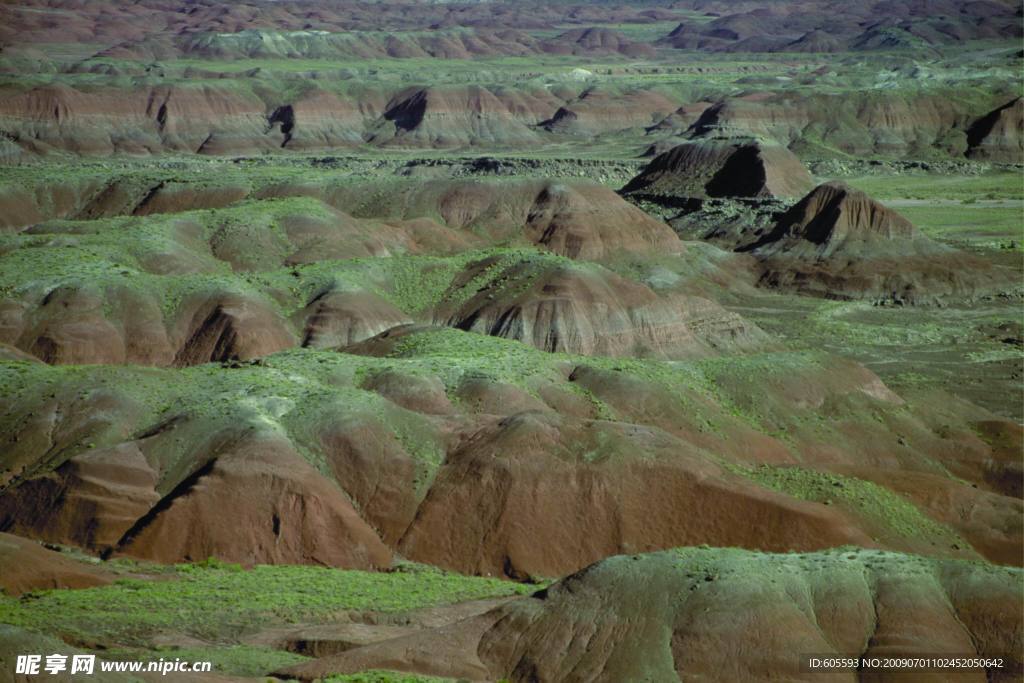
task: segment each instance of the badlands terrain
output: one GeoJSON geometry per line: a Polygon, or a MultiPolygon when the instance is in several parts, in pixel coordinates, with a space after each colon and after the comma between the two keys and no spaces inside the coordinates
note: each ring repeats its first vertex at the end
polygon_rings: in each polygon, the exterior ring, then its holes
{"type": "Polygon", "coordinates": [[[919,680],[920,673],[806,670],[806,655],[1002,657],[1003,667],[941,673],[926,680],[1015,681],[1024,676],[1024,431],[1024,108],[1021,6],[1001,0],[708,0],[593,2],[349,2],[342,0],[10,0],[0,10],[0,681],[575,681],[919,680]],[[90,653],[107,660],[211,660],[213,673],[26,677],[14,671],[17,654],[90,653]]]}

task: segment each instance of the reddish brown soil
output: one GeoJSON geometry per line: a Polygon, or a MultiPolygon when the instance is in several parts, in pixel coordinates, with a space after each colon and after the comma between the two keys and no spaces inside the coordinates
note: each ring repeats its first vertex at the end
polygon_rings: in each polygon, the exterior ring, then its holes
{"type": "Polygon", "coordinates": [[[801,549],[845,544],[872,545],[872,541],[839,513],[817,505],[787,501],[736,480],[687,451],[680,442],[659,430],[618,424],[575,420],[550,414],[521,413],[485,427],[452,453],[399,546],[404,555],[468,572],[522,577],[558,575],[566,565],[592,561],[622,551],[643,552],[665,546],[699,544],[701,538],[716,537],[716,544],[801,549]],[[617,445],[650,454],[644,462],[620,461],[609,454],[617,445]],[[757,528],[743,524],[742,519],[758,518],[757,528]],[[476,510],[472,520],[466,520],[460,510],[476,510]],[[447,564],[457,554],[457,564],[447,564]],[[545,538],[543,549],[536,541],[545,538]]]}
{"type": "Polygon", "coordinates": [[[67,461],[53,472],[33,479],[4,496],[0,505],[0,516],[10,531],[55,542],[106,551],[116,546],[122,536],[161,499],[156,490],[157,476],[136,443],[126,443],[113,448],[89,451],[67,461]]]}
{"type": "Polygon", "coordinates": [[[343,347],[365,340],[393,327],[413,322],[407,315],[379,296],[363,291],[340,291],[332,290],[317,295],[298,316],[303,320],[302,346],[317,348],[343,347]]]}
{"type": "Polygon", "coordinates": [[[5,338],[36,358],[52,364],[95,363],[119,364],[127,362],[149,365],[192,365],[205,362],[252,358],[293,346],[296,341],[286,322],[263,301],[221,290],[190,296],[181,303],[172,320],[165,321],[159,302],[154,294],[123,287],[94,288],[72,284],[52,291],[32,308],[22,306],[12,310],[2,331],[5,338]]]}
{"type": "Polygon", "coordinates": [[[108,154],[115,152],[136,154],[166,150],[221,154],[273,149],[281,145],[266,134],[267,121],[265,107],[259,99],[223,88],[212,87],[190,88],[170,85],[128,92],[112,87],[103,87],[83,92],[62,84],[44,86],[0,98],[0,121],[17,131],[26,151],[44,155],[57,149],[83,154],[108,154]],[[115,135],[111,129],[122,131],[115,135]]]}
{"type": "MultiPolygon", "coordinates": [[[[604,269],[538,265],[523,261],[502,270],[489,287],[482,287],[468,300],[455,307],[442,304],[435,313],[435,321],[454,327],[526,342],[545,351],[579,353],[586,355],[680,357],[708,355],[722,349],[748,350],[763,346],[767,340],[760,330],[708,300],[680,295],[660,297],[647,286],[619,277],[604,269]]],[[[472,264],[453,281],[453,288],[461,288],[500,264],[499,256],[472,264]]]]}
{"type": "Polygon", "coordinates": [[[841,183],[834,182],[820,185],[806,196],[780,219],[776,233],[799,238],[817,245],[823,245],[824,256],[828,256],[842,243],[853,241],[893,241],[900,245],[919,236],[912,224],[896,212],[885,207],[865,194],[841,183]]]}
{"type": "Polygon", "coordinates": [[[547,130],[557,133],[578,136],[592,136],[610,132],[649,127],[678,109],[681,103],[655,91],[636,89],[626,94],[614,93],[595,87],[588,89],[578,98],[558,108],[550,118],[540,124],[547,130]]]}
{"type": "Polygon", "coordinates": [[[571,258],[597,260],[627,253],[643,254],[679,252],[683,247],[670,227],[625,201],[609,188],[591,182],[519,179],[510,181],[442,180],[395,184],[389,187],[387,201],[381,201],[380,195],[367,192],[365,187],[315,187],[296,185],[281,185],[261,191],[260,197],[295,196],[314,196],[363,218],[374,218],[411,229],[419,225],[401,222],[439,216],[446,226],[464,236],[471,232],[486,243],[535,244],[571,258]]]}
{"type": "Polygon", "coordinates": [[[620,54],[634,58],[654,57],[655,53],[654,49],[649,44],[632,42],[621,32],[613,29],[594,27],[589,27],[568,31],[545,43],[542,49],[546,52],[556,54],[620,54]]]}
{"type": "Polygon", "coordinates": [[[295,345],[295,340],[282,321],[263,304],[236,296],[227,295],[208,298],[202,297],[186,305],[185,310],[192,312],[181,315],[184,326],[179,328],[183,342],[175,354],[173,364],[177,366],[185,366],[213,361],[244,360],[268,354],[295,345]]]}
{"type": "Polygon", "coordinates": [[[452,147],[475,144],[526,145],[537,144],[539,140],[527,122],[520,120],[488,89],[477,86],[465,88],[427,88],[399,94],[389,103],[380,122],[369,139],[371,143],[398,146],[452,147]]]}
{"type": "Polygon", "coordinates": [[[94,568],[84,563],[64,557],[59,553],[44,548],[36,542],[3,532],[0,536],[0,589],[8,595],[18,596],[26,592],[61,588],[84,588],[109,583],[112,579],[108,573],[99,567],[94,568]]]}
{"type": "Polygon", "coordinates": [[[162,562],[199,561],[214,556],[247,565],[274,563],[306,563],[355,568],[385,567],[391,565],[391,553],[374,531],[363,521],[339,486],[324,478],[294,452],[285,440],[264,437],[242,440],[188,477],[127,531],[118,544],[117,551],[162,562]]]}
{"type": "MultiPolygon", "coordinates": [[[[94,218],[122,217],[126,230],[167,225],[144,255],[0,289],[0,531],[0,587],[9,594],[106,584],[114,576],[35,541],[160,562],[294,563],[372,570],[392,568],[398,557],[461,572],[529,582],[568,575],[532,597],[389,615],[341,615],[331,625],[257,634],[250,642],[318,657],[280,674],[303,681],[379,668],[479,681],[831,680],[799,670],[799,653],[1017,655],[1022,643],[1020,564],[1024,553],[1022,427],[948,396],[897,395],[866,367],[831,355],[782,350],[755,326],[713,301],[729,286],[760,285],[820,296],[925,303],[990,295],[1008,280],[991,263],[929,241],[902,216],[840,183],[815,187],[798,157],[955,158],[1013,164],[1024,154],[1024,100],[1003,90],[967,97],[931,83],[920,89],[818,90],[809,54],[883,50],[899,69],[930,44],[944,60],[962,45],[1021,39],[1020,10],[1004,2],[936,0],[863,3],[688,0],[652,9],[603,3],[381,3],[242,0],[30,0],[0,5],[0,164],[99,155],[66,178],[34,183],[31,167],[0,191],[3,249],[88,248],[94,218]],[[622,148],[654,157],[624,193],[725,206],[772,207],[774,198],[805,196],[766,231],[735,236],[737,256],[682,242],[671,229],[602,185],[566,180],[437,180],[448,174],[625,167],[620,161],[521,158],[525,149],[582,146],[595,155],[622,148]],[[328,172],[233,180],[271,154],[355,148],[367,170],[366,145],[390,150],[366,183],[328,172]],[[417,82],[379,66],[387,60],[481,60],[535,57],[542,71],[500,84],[462,64],[439,83],[417,82]],[[671,50],[805,53],[736,68],[750,78],[702,83],[714,64],[674,64],[671,50]],[[447,168],[425,152],[388,180],[382,172],[409,148],[514,152],[517,166],[486,159],[447,168]],[[316,198],[288,215],[188,213],[295,195],[316,198]],[[194,177],[194,155],[244,155],[227,180],[194,177]],[[418,292],[405,253],[454,279],[418,292]],[[138,178],[118,167],[124,155],[167,155],[138,178]],[[440,257],[488,247],[506,248],[457,269],[440,257]],[[652,21],[679,25],[656,43],[634,40],[652,21]],[[642,69],[657,78],[650,89],[625,86],[642,69]],[[278,68],[280,59],[309,60],[309,72],[278,68]],[[671,87],[679,73],[695,76],[682,92],[671,87]]],[[[0,624],[0,659],[58,644],[0,624]]],[[[1020,666],[967,680],[1018,680],[1020,666]]],[[[1019,59],[1008,47],[992,59],[999,70],[1019,59]]],[[[345,157],[309,158],[317,167],[343,166],[345,157]]]]}
{"type": "MultiPolygon", "coordinates": [[[[53,473],[34,478],[6,493],[0,504],[0,526],[19,534],[93,549],[105,553],[123,553],[164,562],[199,561],[214,556],[250,565],[260,563],[311,563],[360,568],[388,566],[392,557],[375,532],[362,519],[338,484],[321,476],[293,451],[288,441],[266,435],[249,436],[228,425],[209,434],[202,425],[171,421],[136,440],[114,448],[91,451],[67,461],[53,473]],[[182,437],[199,436],[202,451],[166,470],[155,471],[150,464],[182,437]]],[[[342,447],[325,440],[325,446],[333,449],[335,462],[340,462],[342,447]]],[[[373,517],[378,506],[371,505],[362,513],[373,517]]]]}
{"type": "MultiPolygon", "coordinates": [[[[816,0],[766,7],[753,3],[682,3],[680,9],[696,9],[714,18],[710,23],[665,7],[652,8],[606,5],[519,3],[495,9],[472,4],[400,4],[371,7],[355,2],[340,2],[311,10],[305,3],[292,0],[269,3],[251,0],[226,6],[210,1],[196,3],[185,13],[174,3],[142,2],[79,3],[60,0],[43,3],[28,2],[4,7],[1,39],[25,51],[32,45],[75,42],[119,47],[120,52],[142,58],[168,58],[172,43],[155,40],[156,35],[190,37],[197,33],[230,33],[250,29],[275,29],[285,31],[395,31],[390,40],[376,38],[359,43],[353,50],[385,49],[393,56],[463,57],[467,55],[510,54],[510,45],[537,46],[599,54],[618,51],[631,56],[643,56],[619,32],[599,24],[646,23],[653,21],[683,21],[666,41],[675,47],[751,50],[776,45],[791,52],[792,41],[824,29],[845,45],[871,46],[870,36],[893,23],[925,42],[948,43],[972,39],[1019,36],[1012,8],[1000,3],[972,3],[966,6],[949,0],[926,3],[902,3],[886,5],[883,14],[869,4],[830,5],[816,0]],[[457,36],[419,36],[419,40],[404,39],[403,30],[447,29],[465,26],[479,31],[472,39],[459,40],[457,36]],[[532,40],[518,29],[538,29],[567,24],[581,26],[547,41],[532,40]],[[44,7],[58,11],[61,21],[56,21],[44,7]]],[[[182,44],[209,45],[199,39],[182,44]]]]}
{"type": "MultiPolygon", "coordinates": [[[[564,378],[525,388],[471,373],[448,389],[436,375],[404,372],[400,365],[352,376],[330,373],[331,381],[373,392],[388,401],[385,409],[326,402],[319,417],[287,437],[274,416],[289,406],[264,403],[252,419],[170,413],[155,422],[123,394],[131,387],[59,387],[51,394],[23,395],[3,409],[12,427],[2,446],[9,455],[8,487],[0,496],[0,527],[25,536],[165,561],[200,560],[212,555],[243,562],[319,562],[344,566],[383,566],[393,548],[409,558],[464,571],[516,577],[561,575],[610,554],[705,543],[808,550],[848,543],[889,547],[937,555],[1019,562],[1021,503],[1014,493],[1012,463],[1006,454],[1019,447],[1020,434],[983,410],[944,399],[915,403],[912,412],[870,372],[855,363],[830,359],[826,368],[814,365],[773,375],[726,375],[716,381],[716,398],[688,390],[679,395],[651,380],[598,364],[559,365],[564,378]],[[868,479],[895,490],[962,536],[905,536],[851,505],[803,501],[760,487],[720,463],[812,466],[868,479]],[[297,440],[323,458],[320,474],[296,455],[297,440]],[[426,468],[423,448],[435,448],[444,462],[426,468]],[[830,415],[826,433],[809,415],[830,415]],[[93,449],[81,445],[94,441],[115,445],[93,449]],[[742,414],[759,414],[756,426],[742,414]],[[325,547],[323,538],[345,539],[325,547]]],[[[413,328],[352,347],[349,351],[386,355],[413,328]]],[[[226,397],[237,410],[250,399],[226,397]]]]}
{"type": "MultiPolygon", "coordinates": [[[[627,255],[679,253],[684,246],[668,226],[621,199],[609,189],[594,184],[547,181],[492,182],[444,181],[398,187],[394,204],[360,207],[351,188],[274,187],[266,195],[312,194],[359,211],[361,219],[324,205],[322,215],[286,214],[278,217],[279,232],[258,224],[239,227],[229,217],[206,231],[190,217],[174,222],[162,249],[139,256],[139,267],[157,276],[216,272],[216,258],[239,272],[269,270],[319,261],[410,253],[450,254],[489,244],[534,244],[573,259],[609,259],[627,255]]],[[[229,285],[210,284],[173,302],[168,314],[164,292],[117,283],[100,286],[71,281],[46,291],[36,288],[0,303],[0,342],[50,364],[102,363],[188,366],[214,361],[248,360],[294,346],[337,347],[355,343],[414,318],[364,288],[315,290],[303,307],[286,321],[271,301],[278,293],[240,293],[229,285]]],[[[584,277],[575,269],[548,272],[545,283],[493,303],[491,316],[505,314],[497,306],[529,307],[528,318],[554,303],[566,317],[566,340],[546,342],[538,336],[494,329],[493,333],[531,341],[542,348],[589,353],[649,352],[658,355],[710,354],[728,347],[754,347],[758,342],[757,330],[705,299],[658,296],[646,287],[597,269],[598,277],[584,277]]],[[[219,192],[192,193],[177,187],[174,204],[160,204],[160,210],[176,211],[206,207],[219,192]]],[[[420,311],[420,320],[466,326],[474,311],[453,309],[442,302],[441,309],[420,311]]],[[[61,235],[66,230],[61,223],[40,223],[26,231],[34,235],[61,235]]],[[[157,207],[152,199],[169,186],[161,183],[140,206],[157,207]]]]}
{"type": "MultiPolygon", "coordinates": [[[[569,144],[596,136],[649,132],[762,138],[818,158],[830,148],[855,155],[920,158],[944,154],[1005,162],[1021,160],[1021,108],[1002,93],[966,100],[932,92],[803,94],[765,92],[725,97],[713,103],[673,99],[655,89],[610,90],[571,83],[550,89],[525,84],[513,87],[445,85],[405,88],[384,85],[368,86],[347,99],[315,89],[289,98],[269,91],[258,97],[224,83],[204,81],[202,86],[170,85],[127,89],[112,80],[87,89],[64,84],[0,88],[0,124],[7,133],[0,156],[15,161],[62,152],[86,155],[189,153],[216,155],[261,154],[274,151],[342,149],[365,144],[393,148],[531,147],[549,143],[569,144]],[[822,131],[820,140],[809,131],[822,131]]],[[[23,204],[7,221],[29,222],[34,201],[23,204]]]]}
{"type": "Polygon", "coordinates": [[[158,302],[142,293],[125,287],[98,288],[87,285],[69,284],[53,289],[33,307],[18,307],[4,332],[5,337],[19,348],[46,362],[56,364],[81,363],[120,363],[131,361],[146,364],[168,364],[173,352],[158,302]]]}
{"type": "Polygon", "coordinates": [[[652,219],[641,211],[619,199],[609,189],[595,185],[579,184],[572,186],[549,182],[535,197],[527,215],[526,232],[527,239],[556,253],[573,258],[596,260],[623,252],[640,253],[671,253],[682,250],[678,239],[665,224],[652,219]]]}

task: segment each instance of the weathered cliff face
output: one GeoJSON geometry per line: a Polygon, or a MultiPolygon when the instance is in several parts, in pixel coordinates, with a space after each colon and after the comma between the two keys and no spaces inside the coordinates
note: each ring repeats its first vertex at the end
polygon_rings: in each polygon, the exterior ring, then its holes
{"type": "Polygon", "coordinates": [[[0,131],[4,131],[2,158],[12,162],[58,151],[84,155],[151,154],[168,151],[224,155],[282,150],[326,150],[365,144],[388,147],[435,148],[489,147],[517,148],[647,131],[652,135],[756,137],[770,150],[777,143],[803,154],[819,155],[824,147],[849,153],[916,158],[949,155],[1004,161],[1019,159],[1021,116],[1019,102],[995,109],[999,102],[958,97],[953,93],[846,93],[826,95],[787,92],[761,93],[726,98],[717,102],[687,102],[650,89],[571,88],[554,90],[530,86],[437,86],[396,89],[381,85],[338,93],[313,88],[291,97],[281,97],[272,84],[249,89],[225,80],[127,88],[113,82],[86,87],[57,84],[29,88],[8,86],[0,90],[0,131]]]}
{"type": "Polygon", "coordinates": [[[343,96],[315,89],[285,101],[266,91],[259,97],[248,88],[209,82],[199,85],[178,85],[127,89],[112,85],[83,89],[60,84],[9,90],[0,100],[0,130],[4,131],[10,155],[35,155],[64,151],[84,155],[141,154],[171,151],[207,154],[246,154],[281,149],[301,150],[342,148],[362,144],[432,148],[491,145],[504,146],[536,145],[542,141],[533,126],[550,117],[565,101],[543,90],[476,86],[415,88],[397,91],[385,88],[365,89],[343,96]]]}
{"type": "Polygon", "coordinates": [[[27,152],[42,154],[55,151],[68,151],[81,154],[144,153],[166,150],[205,153],[231,153],[273,148],[274,140],[266,135],[267,122],[264,104],[256,97],[213,86],[176,86],[126,90],[110,87],[82,91],[61,84],[39,87],[0,99],[0,127],[27,152]]]}
{"type": "Polygon", "coordinates": [[[599,88],[589,88],[577,98],[559,107],[549,119],[540,122],[544,129],[552,133],[576,136],[592,136],[615,132],[648,128],[678,109],[682,103],[657,91],[638,89],[625,92],[612,92],[599,88]]]}
{"type": "MultiPolygon", "coordinates": [[[[768,240],[775,243],[781,240],[792,240],[799,245],[813,245],[817,256],[826,257],[834,255],[838,250],[855,248],[860,245],[901,252],[918,239],[938,251],[939,247],[924,238],[907,219],[871,198],[865,193],[854,189],[840,182],[831,182],[820,185],[810,192],[780,218],[777,226],[768,240]]],[[[761,249],[769,249],[766,243],[761,249]]]]}
{"type": "Polygon", "coordinates": [[[969,148],[967,154],[969,158],[1021,164],[1024,159],[1024,98],[1019,97],[987,114],[973,123],[967,132],[969,148]]]}
{"type": "Polygon", "coordinates": [[[487,144],[500,145],[534,145],[541,142],[530,126],[543,117],[543,108],[552,106],[551,98],[542,99],[506,96],[504,101],[488,89],[477,86],[464,88],[434,88],[416,89],[398,94],[388,104],[380,121],[376,123],[368,137],[369,143],[398,146],[438,147],[442,148],[487,144]]]}
{"type": "Polygon", "coordinates": [[[822,145],[852,154],[867,155],[923,157],[948,155],[961,156],[968,150],[967,131],[973,121],[984,113],[986,104],[952,91],[945,93],[899,93],[854,92],[837,94],[759,93],[723,100],[706,109],[692,127],[692,132],[701,135],[721,134],[761,136],[807,154],[820,156],[822,145]]]}

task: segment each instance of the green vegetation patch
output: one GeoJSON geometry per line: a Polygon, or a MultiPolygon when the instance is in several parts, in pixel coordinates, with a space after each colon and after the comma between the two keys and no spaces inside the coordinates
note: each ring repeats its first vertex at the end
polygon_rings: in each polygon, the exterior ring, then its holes
{"type": "Polygon", "coordinates": [[[488,257],[489,263],[472,278],[463,283],[453,283],[446,293],[444,299],[447,303],[457,306],[464,303],[480,292],[486,290],[491,297],[506,301],[510,301],[528,291],[540,276],[554,268],[585,270],[593,270],[596,266],[578,262],[568,258],[547,252],[525,249],[496,251],[493,256],[488,257]]]}
{"type": "Polygon", "coordinates": [[[761,485],[799,499],[829,504],[834,501],[843,503],[868,519],[884,525],[898,535],[909,538],[957,538],[954,532],[923,514],[917,507],[897,494],[877,484],[857,478],[796,467],[778,467],[763,465],[756,468],[732,467],[733,471],[761,485]]]}
{"type": "MultiPolygon", "coordinates": [[[[811,578],[824,572],[832,580],[842,579],[844,575],[862,581],[866,570],[882,573],[888,576],[911,576],[938,577],[949,569],[969,568],[987,580],[993,579],[1006,584],[1019,583],[1023,573],[1019,568],[995,565],[986,561],[957,559],[940,559],[913,554],[851,546],[841,546],[813,552],[772,553],[735,548],[724,548],[702,546],[676,548],[671,550],[639,556],[653,562],[662,562],[667,559],[672,570],[696,582],[706,582],[733,579],[746,583],[755,580],[759,586],[764,586],[811,578]]],[[[623,564],[629,557],[613,557],[604,562],[623,564]]]]}
{"type": "Polygon", "coordinates": [[[978,204],[960,204],[895,206],[897,210],[929,237],[959,246],[967,246],[994,249],[1020,249],[1024,241],[1024,203],[1011,206],[978,204]]]}
{"type": "MultiPolygon", "coordinates": [[[[249,570],[217,561],[195,565],[179,565],[173,574],[155,579],[126,578],[107,586],[78,590],[59,590],[26,594],[20,598],[0,597],[0,622],[73,638],[131,646],[145,646],[150,637],[162,632],[181,633],[213,642],[232,643],[240,636],[274,624],[331,622],[341,611],[354,610],[399,612],[478,599],[530,594],[538,587],[491,579],[463,576],[420,565],[402,564],[398,572],[376,573],[309,566],[257,566],[249,570]]],[[[239,658],[254,654],[238,651],[239,658]]]]}
{"type": "Polygon", "coordinates": [[[878,199],[916,199],[969,201],[1003,199],[1024,200],[1024,182],[1018,172],[997,171],[975,175],[901,174],[870,175],[845,180],[851,185],[878,199]]]}
{"type": "Polygon", "coordinates": [[[530,248],[474,250],[450,257],[414,255],[398,255],[386,258],[365,258],[325,261],[261,274],[254,280],[277,290],[289,289],[295,298],[294,307],[303,305],[317,292],[335,289],[344,291],[365,290],[378,295],[409,315],[423,314],[442,301],[456,306],[467,301],[482,288],[493,285],[515,266],[524,270],[525,274],[516,280],[516,286],[524,290],[535,277],[549,267],[588,267],[560,256],[530,248]],[[456,286],[454,281],[460,272],[472,263],[486,260],[494,261],[472,279],[456,286]]]}
{"type": "Polygon", "coordinates": [[[162,458],[165,464],[187,457],[209,430],[246,426],[286,436],[309,462],[327,474],[320,441],[325,429],[341,420],[368,420],[391,434],[418,464],[417,478],[425,487],[444,458],[444,447],[427,417],[400,407],[365,386],[367,378],[382,372],[439,379],[451,399],[467,379],[480,379],[511,385],[537,397],[541,385],[557,385],[591,400],[600,418],[615,419],[607,396],[597,396],[565,378],[572,367],[583,366],[622,374],[668,391],[701,424],[728,412],[757,426],[759,417],[738,408],[723,377],[766,377],[795,371],[819,361],[816,353],[770,353],[724,359],[681,361],[596,357],[544,352],[521,342],[448,328],[430,328],[398,337],[385,358],[303,348],[285,350],[256,361],[228,366],[212,363],[178,370],[121,366],[52,366],[20,362],[0,362],[0,391],[13,408],[0,424],[15,433],[28,414],[49,398],[87,402],[112,395],[124,408],[114,427],[104,422],[106,432],[92,431],[48,460],[47,467],[55,467],[84,448],[110,445],[124,439],[124,431],[140,433],[173,418],[187,417],[197,428],[180,432],[162,458]]]}

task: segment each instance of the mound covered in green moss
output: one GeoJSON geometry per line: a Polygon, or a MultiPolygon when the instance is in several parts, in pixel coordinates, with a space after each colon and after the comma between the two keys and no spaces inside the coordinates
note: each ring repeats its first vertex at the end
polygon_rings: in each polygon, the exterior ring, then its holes
{"type": "MultiPolygon", "coordinates": [[[[468,671],[482,672],[482,678],[507,678],[512,681],[581,679],[670,681],[703,678],[813,680],[823,674],[808,670],[807,657],[910,657],[949,653],[1002,660],[1002,666],[987,669],[992,680],[1013,680],[1021,674],[1020,645],[1024,633],[1019,609],[1024,581],[1021,570],[974,562],[943,560],[852,547],[807,554],[772,554],[702,547],[605,559],[528,597],[517,599],[460,624],[363,647],[285,669],[283,673],[305,680],[398,661],[409,671],[456,675],[468,671]],[[450,644],[457,637],[468,653],[450,644]]],[[[971,669],[974,675],[986,676],[985,665],[971,669]]]]}

